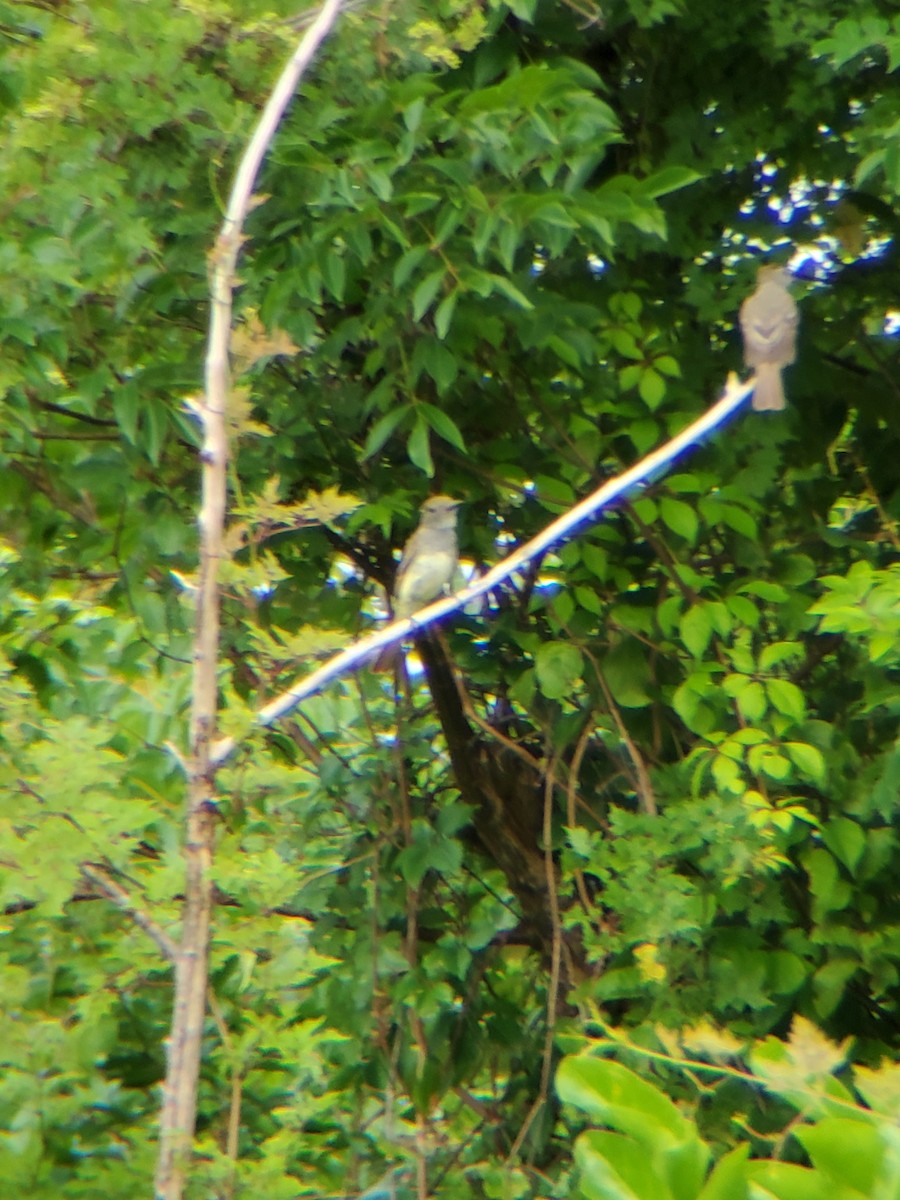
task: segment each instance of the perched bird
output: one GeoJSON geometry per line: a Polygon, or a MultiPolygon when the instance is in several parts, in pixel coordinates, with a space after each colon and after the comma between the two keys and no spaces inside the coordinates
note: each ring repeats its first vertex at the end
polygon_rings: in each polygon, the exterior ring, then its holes
{"type": "Polygon", "coordinates": [[[759,268],[756,291],[741,304],[740,321],[743,335],[745,363],[756,369],[757,380],[752,399],[752,409],[760,411],[785,409],[785,399],[781,375],[783,367],[794,362],[798,319],[797,305],[787,289],[790,277],[785,269],[772,265],[759,268]]]}
{"type": "MultiPolygon", "coordinates": [[[[396,575],[391,600],[392,615],[396,619],[407,617],[448,590],[458,565],[457,512],[459,501],[444,495],[429,497],[421,507],[419,524],[406,543],[396,575]]],[[[386,648],[376,661],[375,670],[381,670],[392,664],[398,648],[393,645],[386,648]]]]}

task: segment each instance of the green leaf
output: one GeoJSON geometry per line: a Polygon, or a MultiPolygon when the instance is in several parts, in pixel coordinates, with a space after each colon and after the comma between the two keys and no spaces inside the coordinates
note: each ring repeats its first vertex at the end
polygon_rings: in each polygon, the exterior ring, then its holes
{"type": "MultiPolygon", "coordinates": [[[[651,418],[640,418],[630,423],[628,432],[635,449],[641,454],[647,453],[658,441],[660,431],[658,422],[651,418]]],[[[650,500],[646,498],[648,503],[653,504],[650,500]]],[[[642,504],[642,500],[635,503],[642,504]]]]}
{"type": "Polygon", "coordinates": [[[620,389],[625,392],[637,386],[640,380],[643,369],[639,363],[633,363],[621,369],[618,374],[620,389]]]}
{"type": "Polygon", "coordinates": [[[402,289],[418,265],[429,253],[429,248],[423,244],[408,249],[396,262],[393,272],[393,285],[398,290],[402,289]]]}
{"type": "Polygon", "coordinates": [[[434,467],[430,447],[430,433],[428,424],[421,414],[417,412],[407,443],[407,450],[411,462],[430,478],[434,475],[434,467]]]}
{"type": "Polygon", "coordinates": [[[651,411],[655,411],[665,398],[666,388],[663,376],[652,367],[647,367],[641,371],[638,387],[639,394],[641,398],[651,411]]]}
{"type": "Polygon", "coordinates": [[[747,1163],[749,1156],[749,1145],[745,1143],[732,1149],[719,1160],[697,1197],[697,1200],[748,1200],[747,1179],[747,1163]]]}
{"type": "Polygon", "coordinates": [[[787,680],[774,678],[766,680],[765,687],[770,701],[776,710],[798,723],[804,721],[806,714],[806,708],[804,695],[800,688],[787,680]]]}
{"type": "Polygon", "coordinates": [[[408,415],[411,409],[410,405],[406,404],[398,407],[387,413],[376,422],[367,435],[362,456],[364,460],[376,454],[408,415]]]}
{"type": "MultiPolygon", "coordinates": [[[[747,1178],[758,1186],[751,1195],[751,1200],[801,1200],[824,1200],[823,1189],[827,1186],[820,1173],[809,1168],[791,1163],[761,1160],[749,1162],[746,1167],[747,1178]]],[[[836,1192],[828,1186],[827,1193],[829,1200],[852,1200],[847,1196],[836,1192]]]]}
{"type": "Polygon", "coordinates": [[[603,612],[603,604],[601,598],[593,589],[583,585],[577,585],[574,590],[575,600],[580,607],[597,616],[603,612]]]}
{"type": "MultiPolygon", "coordinates": [[[[873,1125],[863,1121],[838,1117],[825,1117],[812,1126],[794,1126],[793,1135],[809,1153],[814,1166],[836,1184],[855,1188],[861,1196],[875,1196],[877,1183],[885,1165],[885,1143],[878,1129],[873,1125]]],[[[895,1161],[892,1181],[894,1194],[900,1181],[895,1161]]]]}
{"type": "Polygon", "coordinates": [[[458,290],[454,290],[444,297],[438,305],[434,317],[435,330],[438,337],[443,340],[449,331],[459,295],[458,290]]]}
{"type": "Polygon", "coordinates": [[[694,604],[681,618],[679,624],[679,631],[681,639],[691,654],[696,658],[702,658],[709,644],[713,631],[713,625],[711,615],[705,606],[701,604],[694,604]]]}
{"type": "Polygon", "coordinates": [[[719,521],[723,524],[746,538],[753,539],[758,538],[758,525],[756,519],[748,512],[739,506],[722,501],[719,506],[719,521]]]}
{"type": "Polygon", "coordinates": [[[821,829],[822,840],[835,857],[845,866],[851,875],[855,875],[865,850],[866,842],[865,832],[856,822],[844,817],[835,817],[824,823],[821,829]]]}
{"type": "Polygon", "coordinates": [[[613,647],[602,660],[602,668],[607,684],[619,706],[627,708],[644,708],[652,702],[649,690],[651,675],[645,647],[635,638],[627,637],[613,647]]]}
{"type": "Polygon", "coordinates": [[[371,167],[367,173],[366,178],[374,194],[383,202],[388,202],[393,197],[393,184],[390,176],[386,171],[371,167]]]}
{"type": "Polygon", "coordinates": [[[740,622],[749,628],[755,628],[759,625],[760,615],[759,610],[753,602],[746,597],[739,595],[732,595],[727,597],[725,602],[728,609],[740,622]]]}
{"type": "Polygon", "coordinates": [[[760,722],[766,711],[766,702],[764,688],[760,682],[748,679],[745,685],[736,696],[736,702],[743,718],[750,723],[760,722]]]}
{"type": "Polygon", "coordinates": [[[455,875],[462,862],[462,848],[459,842],[449,838],[443,838],[432,831],[423,834],[420,829],[415,829],[415,840],[397,854],[397,869],[411,888],[418,888],[425,877],[427,871],[438,871],[440,875],[455,875]]]}
{"type": "Polygon", "coordinates": [[[663,521],[672,531],[680,536],[692,546],[696,541],[699,525],[697,515],[694,509],[685,502],[668,496],[662,496],[659,503],[660,515],[663,521]]]}
{"type": "MultiPolygon", "coordinates": [[[[845,997],[848,983],[859,970],[860,964],[856,958],[836,958],[817,970],[813,977],[813,997],[815,1013],[820,1020],[828,1020],[845,997]]],[[[844,896],[849,894],[849,886],[842,884],[833,898],[831,894],[822,900],[818,898],[813,910],[818,921],[831,908],[842,909],[845,903],[844,896]]]]}
{"type": "Polygon", "coordinates": [[[772,642],[762,648],[759,657],[759,667],[762,672],[769,672],[772,668],[800,658],[803,653],[803,647],[801,643],[796,641],[782,641],[780,642],[772,642]]]}
{"type": "Polygon", "coordinates": [[[160,460],[161,455],[169,425],[169,415],[167,407],[161,401],[154,397],[150,397],[144,404],[144,426],[139,442],[152,463],[157,464],[160,460]]]}
{"type": "Polygon", "coordinates": [[[402,115],[405,127],[412,133],[418,130],[421,124],[422,117],[425,111],[425,97],[419,96],[408,105],[403,111],[402,115]]]}
{"type": "MultiPolygon", "coordinates": [[[[604,581],[608,574],[608,557],[606,551],[599,545],[588,541],[581,544],[581,561],[588,572],[600,581],[604,581]]],[[[898,764],[900,764],[900,750],[898,750],[898,764]]]]}
{"type": "Polygon", "coordinates": [[[465,454],[466,448],[461,432],[453,420],[442,410],[426,402],[422,402],[416,407],[433,431],[465,454]]]}
{"type": "Polygon", "coordinates": [[[691,185],[704,177],[692,168],[673,165],[655,172],[640,183],[640,190],[646,195],[654,199],[691,185]]]}
{"type": "Polygon", "coordinates": [[[497,240],[497,247],[501,263],[508,272],[513,272],[515,265],[515,260],[522,238],[520,231],[512,222],[504,222],[497,240]]]}
{"type": "Polygon", "coordinates": [[[535,478],[537,493],[541,499],[549,505],[558,506],[567,510],[575,501],[575,494],[570,485],[558,478],[539,474],[535,478]]]}
{"type": "Polygon", "coordinates": [[[337,302],[343,301],[346,283],[346,266],[343,256],[333,249],[329,247],[321,263],[322,277],[326,287],[337,302]]]}
{"type": "Polygon", "coordinates": [[[824,849],[815,849],[805,856],[803,864],[809,876],[811,891],[815,899],[814,913],[817,920],[821,920],[825,914],[844,909],[850,897],[850,889],[848,884],[840,879],[837,865],[831,853],[824,849]]]}
{"type": "Polygon", "coordinates": [[[414,360],[416,366],[421,366],[434,381],[438,394],[442,395],[450,388],[458,373],[458,365],[456,357],[445,345],[433,338],[423,338],[417,343],[414,360]]]}
{"type": "Polygon", "coordinates": [[[801,957],[788,951],[777,950],[768,953],[766,963],[768,984],[774,995],[790,995],[798,992],[810,975],[810,968],[801,957]]]}
{"type": "Polygon", "coordinates": [[[542,693],[550,699],[570,699],[574,696],[575,686],[581,675],[583,664],[582,656],[578,648],[567,642],[555,641],[543,643],[539,648],[535,658],[535,669],[538,685],[542,693]]]}
{"type": "Polygon", "coordinates": [[[412,299],[412,316],[415,321],[419,321],[432,304],[444,280],[446,273],[443,266],[427,275],[419,284],[414,291],[412,299]]]}
{"type": "Polygon", "coordinates": [[[875,1070],[859,1064],[853,1064],[854,1086],[871,1108],[878,1110],[881,1115],[887,1116],[900,1111],[900,1064],[888,1062],[875,1070]]]}
{"type": "MultiPolygon", "coordinates": [[[[634,333],[630,330],[622,328],[614,328],[610,335],[613,347],[618,355],[638,361],[642,361],[644,357],[644,352],[638,344],[634,333]]],[[[640,368],[639,380],[643,372],[643,368],[640,368]]]]}
{"type": "Polygon", "coordinates": [[[827,769],[825,758],[817,747],[804,743],[790,742],[784,744],[784,749],[799,770],[815,783],[820,785],[826,783],[827,769]]]}
{"type": "Polygon", "coordinates": [[[765,775],[769,778],[782,783],[791,777],[791,763],[786,756],[766,746],[751,748],[748,754],[748,763],[754,772],[765,775]]]}
{"type": "Polygon", "coordinates": [[[680,1144],[695,1136],[692,1127],[681,1115],[671,1100],[653,1085],[619,1063],[586,1055],[564,1057],[557,1072],[556,1088],[561,1100],[586,1112],[592,1120],[608,1125],[635,1138],[645,1149],[654,1152],[659,1148],[680,1144]]]}
{"type": "Polygon", "coordinates": [[[125,381],[115,389],[113,400],[113,409],[118,426],[130,443],[136,444],[138,436],[138,427],[141,409],[141,401],[138,386],[134,381],[125,381]]]}
{"type": "Polygon", "coordinates": [[[455,205],[446,205],[438,220],[431,243],[431,248],[434,249],[441,246],[454,231],[459,227],[463,220],[463,215],[455,205]]]}
{"type": "Polygon", "coordinates": [[[579,1136],[575,1145],[575,1159],[579,1172],[580,1192],[590,1200],[640,1200],[652,1196],[656,1200],[673,1200],[672,1192],[649,1155],[643,1152],[640,1143],[632,1137],[608,1131],[592,1130],[579,1136]]]}
{"type": "Polygon", "coordinates": [[[517,306],[526,310],[530,310],[534,308],[532,301],[504,276],[494,275],[490,277],[493,282],[492,290],[503,294],[517,306]]]}
{"type": "Polygon", "coordinates": [[[746,785],[743,772],[740,765],[725,755],[716,755],[712,762],[712,774],[716,784],[720,791],[733,795],[740,795],[746,791],[746,785]]]}
{"type": "Polygon", "coordinates": [[[569,590],[561,590],[552,598],[551,609],[556,627],[564,630],[571,622],[575,609],[575,602],[569,590]]]}
{"type": "Polygon", "coordinates": [[[659,373],[669,378],[681,378],[682,373],[680,365],[676,359],[668,355],[663,355],[654,358],[654,366],[659,373]]]}
{"type": "Polygon", "coordinates": [[[766,581],[757,579],[744,584],[739,590],[744,593],[756,596],[768,602],[778,604],[787,602],[789,598],[788,592],[782,586],[766,581]]]}
{"type": "Polygon", "coordinates": [[[538,0],[506,0],[507,5],[512,13],[520,20],[530,24],[534,22],[534,18],[537,6],[538,0]]]}

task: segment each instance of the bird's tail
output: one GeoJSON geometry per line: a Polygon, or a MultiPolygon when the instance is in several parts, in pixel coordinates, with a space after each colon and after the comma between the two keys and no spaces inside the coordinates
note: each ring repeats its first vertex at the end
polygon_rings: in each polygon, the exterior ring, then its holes
{"type": "Polygon", "coordinates": [[[762,363],[757,366],[756,383],[752,398],[752,408],[757,411],[782,411],[785,407],[785,398],[780,367],[773,363],[762,363]]]}

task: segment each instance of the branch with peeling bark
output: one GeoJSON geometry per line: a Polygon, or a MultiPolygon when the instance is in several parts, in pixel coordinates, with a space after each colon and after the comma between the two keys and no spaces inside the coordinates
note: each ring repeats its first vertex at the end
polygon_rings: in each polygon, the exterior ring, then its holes
{"type": "Polygon", "coordinates": [[[154,1189],[157,1200],[179,1200],[183,1193],[195,1126],[201,1043],[206,1009],[210,915],[212,902],[213,800],[214,761],[210,752],[215,734],[217,692],[216,679],[219,644],[219,565],[222,558],[226,503],[227,439],[225,417],[230,384],[229,347],[236,265],[243,239],[242,228],[252,203],[252,192],[265,153],[301,78],[339,15],[343,0],[326,0],[279,77],[239,165],[226,213],[211,259],[211,316],[205,370],[205,394],[195,409],[203,428],[199,571],[195,638],[191,746],[185,845],[186,875],[181,934],[175,957],[175,997],[160,1124],[160,1144],[154,1189]]]}

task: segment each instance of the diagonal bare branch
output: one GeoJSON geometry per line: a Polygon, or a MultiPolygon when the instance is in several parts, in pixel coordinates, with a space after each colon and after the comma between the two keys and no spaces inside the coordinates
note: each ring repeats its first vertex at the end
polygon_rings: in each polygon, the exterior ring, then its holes
{"type": "MultiPolygon", "coordinates": [[[[652,481],[679,456],[730,417],[753,391],[755,377],[743,383],[730,375],[721,399],[690,425],[622,474],[608,481],[477,580],[450,596],[436,601],[409,617],[391,623],[375,633],[356,641],[263,708],[257,716],[257,724],[262,727],[270,726],[296,708],[303,700],[372,656],[374,652],[401,640],[412,631],[429,625],[451,612],[461,609],[499,584],[634,488],[652,481]]],[[[235,739],[227,736],[212,746],[210,762],[214,767],[222,764],[238,747],[235,739]]]]}

